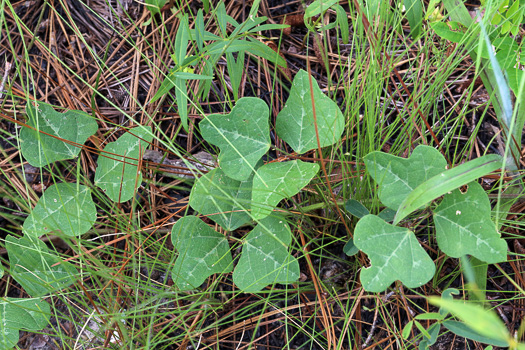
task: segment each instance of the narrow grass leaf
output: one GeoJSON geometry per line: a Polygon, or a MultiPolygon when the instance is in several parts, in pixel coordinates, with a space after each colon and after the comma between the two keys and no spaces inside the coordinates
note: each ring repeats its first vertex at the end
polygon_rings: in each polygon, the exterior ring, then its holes
{"type": "Polygon", "coordinates": [[[71,183],[61,183],[51,186],[45,191],[30,214],[24,222],[22,229],[23,232],[34,237],[38,237],[45,234],[50,234],[72,236],[79,236],[87,232],[93,225],[97,216],[96,207],[92,199],[91,191],[88,187],[71,183]]]}
{"type": "Polygon", "coordinates": [[[488,337],[477,332],[462,322],[452,320],[448,320],[443,322],[443,326],[455,334],[461,337],[475,341],[485,344],[490,344],[495,346],[504,347],[508,347],[509,345],[508,341],[504,340],[495,339],[491,337],[488,337]]]}
{"type": "Polygon", "coordinates": [[[370,292],[381,292],[387,289],[397,279],[410,288],[416,288],[428,282],[433,276],[435,272],[434,263],[419,243],[413,232],[406,228],[391,225],[374,215],[367,215],[358,222],[355,229],[354,242],[357,247],[368,255],[371,263],[370,267],[362,269],[360,279],[364,289],[370,292]]]}
{"type": "Polygon", "coordinates": [[[258,169],[254,177],[252,197],[252,215],[255,220],[260,220],[271,214],[272,210],[282,199],[291,197],[297,194],[303,187],[307,185],[319,170],[319,165],[314,163],[307,163],[300,160],[265,164],[258,169]]]}
{"type": "MultiPolygon", "coordinates": [[[[290,145],[294,151],[301,154],[313,149],[318,149],[318,143],[312,104],[312,96],[309,75],[306,71],[301,70],[295,75],[289,97],[284,107],[278,115],[276,121],[276,131],[279,136],[290,145]]],[[[324,147],[332,145],[339,141],[342,133],[344,129],[345,119],[337,104],[322,92],[314,78],[312,78],[313,97],[315,104],[317,127],[320,147],[324,147]]]]}
{"type": "Polygon", "coordinates": [[[252,173],[256,164],[270,148],[269,109],[263,100],[251,97],[240,98],[230,113],[225,115],[215,114],[209,116],[200,122],[200,126],[201,132],[205,140],[217,146],[221,149],[218,159],[219,165],[226,175],[237,181],[245,181],[252,173]]]}
{"type": "Polygon", "coordinates": [[[60,290],[74,283],[78,276],[78,272],[74,266],[66,262],[62,262],[61,258],[49,249],[40,239],[28,236],[24,236],[18,239],[10,235],[6,237],[5,243],[9,258],[11,275],[24,289],[31,297],[40,297],[60,290]],[[57,266],[51,267],[57,263],[57,266]]]}
{"type": "Polygon", "coordinates": [[[510,338],[509,332],[499,317],[492,311],[485,310],[485,309],[477,304],[468,304],[462,301],[451,299],[444,299],[437,297],[428,297],[429,302],[444,309],[464,322],[464,324],[470,328],[475,332],[489,339],[506,342],[508,347],[508,341],[510,338]]]}
{"type": "Polygon", "coordinates": [[[429,146],[420,145],[416,147],[408,159],[406,159],[382,152],[372,152],[364,157],[365,164],[368,172],[374,180],[379,186],[379,198],[383,204],[392,209],[397,210],[409,194],[420,184],[445,170],[447,165],[446,161],[439,151],[429,146]]]}
{"type": "Polygon", "coordinates": [[[217,168],[209,172],[197,180],[190,194],[189,205],[200,214],[205,215],[217,223],[224,229],[230,231],[234,230],[242,226],[251,221],[251,217],[248,212],[251,203],[252,191],[253,174],[245,181],[236,181],[227,176],[221,169],[217,168]]]}
{"type": "Polygon", "coordinates": [[[292,237],[289,225],[283,217],[279,215],[272,215],[260,221],[258,225],[246,236],[241,257],[233,274],[233,280],[237,287],[246,292],[260,292],[266,285],[277,283],[294,283],[299,277],[300,273],[298,261],[288,251],[288,245],[291,243],[292,237]]]}
{"type": "Polygon", "coordinates": [[[21,151],[22,155],[32,166],[41,167],[60,160],[72,159],[78,156],[81,150],[81,146],[85,143],[88,138],[96,132],[98,127],[96,121],[88,114],[82,111],[72,110],[62,113],[56,112],[52,106],[43,102],[36,102],[34,107],[32,102],[28,102],[26,106],[27,119],[27,125],[35,129],[23,128],[20,133],[21,151]],[[72,144],[59,140],[61,139],[72,142],[72,144]]]}
{"type": "Polygon", "coordinates": [[[151,127],[137,127],[129,130],[115,141],[110,143],[105,146],[104,151],[99,157],[97,161],[98,165],[95,175],[94,181],[96,186],[100,187],[112,201],[121,203],[127,201],[133,197],[137,186],[141,186],[142,176],[138,166],[138,161],[153,138],[151,127]]]}
{"type": "Polygon", "coordinates": [[[232,258],[228,242],[225,236],[215,231],[200,219],[194,216],[185,216],[177,221],[173,227],[171,233],[171,239],[174,246],[178,253],[172,272],[172,278],[177,287],[181,290],[189,290],[197,288],[204,282],[206,278],[215,273],[225,273],[233,271],[232,258]]]}
{"type": "Polygon", "coordinates": [[[394,225],[398,223],[409,214],[421,207],[426,205],[435,199],[457,188],[486,175],[502,166],[502,158],[498,155],[492,154],[480,157],[443,172],[429,179],[422,183],[409,194],[400,205],[394,221],[394,225]]]}
{"type": "Polygon", "coordinates": [[[437,243],[442,251],[451,257],[458,258],[464,255],[471,255],[482,261],[489,263],[495,263],[505,261],[507,257],[507,243],[500,235],[491,219],[491,208],[489,200],[483,188],[476,182],[471,182],[468,186],[468,191],[464,193],[457,189],[451,193],[444,196],[443,200],[435,210],[433,215],[436,228],[437,243]]]}

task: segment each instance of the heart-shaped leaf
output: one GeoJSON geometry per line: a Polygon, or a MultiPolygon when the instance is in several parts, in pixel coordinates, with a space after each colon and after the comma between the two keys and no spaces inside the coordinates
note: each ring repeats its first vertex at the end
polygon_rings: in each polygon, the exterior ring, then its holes
{"type": "Polygon", "coordinates": [[[355,229],[354,244],[369,256],[371,266],[361,271],[360,279],[363,286],[368,292],[381,292],[387,289],[389,285],[398,280],[410,288],[418,287],[428,282],[433,276],[435,272],[435,267],[432,260],[418,242],[413,232],[406,228],[394,226],[374,215],[367,215],[358,222],[355,229]]]}
{"type": "Polygon", "coordinates": [[[380,152],[372,152],[364,157],[365,164],[369,173],[379,186],[379,197],[382,203],[388,207],[397,210],[401,204],[414,188],[428,179],[446,170],[447,163],[443,156],[435,149],[429,146],[420,145],[416,147],[411,156],[407,159],[380,152]]]}
{"type": "Polygon", "coordinates": [[[233,274],[233,279],[238,288],[246,292],[257,292],[262,290],[265,286],[275,283],[292,283],[298,280],[300,274],[299,265],[296,259],[292,257],[288,251],[288,246],[291,242],[292,237],[289,226],[283,217],[279,215],[272,215],[260,221],[258,225],[246,236],[241,257],[233,274]]]}
{"type": "Polygon", "coordinates": [[[199,178],[194,185],[190,196],[189,203],[192,208],[201,214],[207,216],[213,220],[226,230],[231,231],[251,221],[251,218],[247,210],[250,206],[252,194],[252,186],[253,174],[245,181],[237,181],[232,179],[225,174],[222,169],[216,168],[199,178]]]}
{"type": "Polygon", "coordinates": [[[150,127],[139,127],[131,129],[114,142],[107,144],[97,161],[98,165],[95,175],[95,185],[104,190],[106,194],[112,201],[121,203],[127,201],[132,198],[137,187],[141,184],[142,176],[138,168],[138,159],[143,155],[145,150],[153,138],[150,127]]]}
{"type": "Polygon", "coordinates": [[[278,115],[276,121],[276,131],[279,137],[288,143],[293,150],[300,154],[304,153],[310,150],[318,148],[318,144],[315,123],[317,123],[317,128],[319,139],[319,143],[321,147],[332,145],[340,139],[344,128],[345,121],[344,117],[336,103],[324,94],[319,87],[315,79],[311,78],[312,90],[310,87],[310,77],[306,71],[300,70],[294,78],[290,94],[285,106],[278,115]],[[312,94],[315,102],[316,120],[314,118],[312,103],[312,94]]]}
{"type": "Polygon", "coordinates": [[[71,183],[61,183],[51,186],[45,191],[33,210],[24,223],[23,228],[23,232],[34,237],[38,237],[44,234],[62,234],[70,236],[79,236],[87,232],[93,225],[97,217],[95,204],[92,199],[91,192],[88,187],[71,183]]]}
{"type": "Polygon", "coordinates": [[[41,102],[36,102],[36,108],[30,101],[26,106],[27,119],[27,125],[35,129],[27,128],[23,128],[20,134],[21,146],[21,152],[25,159],[33,166],[38,167],[42,167],[56,161],[75,158],[80,152],[82,145],[86,142],[87,138],[94,134],[97,130],[97,123],[91,116],[82,111],[72,110],[62,113],[55,111],[51,105],[41,102]],[[67,143],[61,140],[62,139],[76,144],[67,143]]]}
{"type": "Polygon", "coordinates": [[[2,298],[0,301],[0,349],[12,349],[18,343],[19,337],[19,330],[33,331],[37,331],[41,330],[47,326],[51,314],[50,305],[40,298],[26,298],[22,299],[16,298],[2,298]]]}
{"type": "Polygon", "coordinates": [[[319,170],[319,165],[314,163],[308,163],[298,160],[292,161],[266,164],[260,167],[257,171],[253,181],[252,204],[252,215],[255,220],[259,220],[271,214],[272,210],[282,199],[291,197],[298,193],[304,186],[306,186],[319,170]]]}
{"type": "Polygon", "coordinates": [[[19,239],[10,235],[6,237],[6,248],[9,255],[10,269],[10,273],[15,280],[22,285],[27,293],[33,297],[38,297],[43,296],[64,288],[74,283],[79,273],[74,266],[67,262],[63,262],[57,255],[47,248],[44,242],[35,237],[25,236],[19,239]],[[57,266],[51,267],[58,262],[57,266]]]}
{"type": "Polygon", "coordinates": [[[505,261],[507,257],[507,244],[497,231],[495,225],[491,220],[491,208],[489,200],[483,188],[476,182],[471,182],[468,186],[468,190],[465,194],[459,190],[455,190],[450,194],[445,195],[441,203],[434,211],[434,220],[436,227],[437,242],[441,250],[449,256],[457,258],[468,254],[488,263],[495,263],[505,261]]]}
{"type": "Polygon", "coordinates": [[[172,278],[174,282],[180,290],[189,290],[197,288],[204,282],[206,278],[215,273],[224,273],[231,272],[233,268],[231,255],[227,239],[221,234],[212,229],[200,219],[194,216],[187,216],[178,220],[172,228],[171,237],[173,244],[179,255],[172,271],[172,278]]]}
{"type": "Polygon", "coordinates": [[[247,97],[239,99],[229,115],[221,115],[215,114],[209,116],[200,122],[201,133],[205,140],[217,146],[221,149],[218,159],[219,165],[226,175],[235,180],[240,181],[246,180],[254,170],[257,163],[269,149],[270,145],[269,120],[269,111],[268,107],[264,101],[260,99],[251,97],[247,97]]]}

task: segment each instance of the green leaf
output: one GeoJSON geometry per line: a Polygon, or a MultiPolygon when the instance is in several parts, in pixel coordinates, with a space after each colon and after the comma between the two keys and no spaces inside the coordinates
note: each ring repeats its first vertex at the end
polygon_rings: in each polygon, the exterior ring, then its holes
{"type": "Polygon", "coordinates": [[[205,175],[199,178],[194,185],[190,195],[189,203],[192,208],[201,214],[207,216],[218,224],[224,229],[230,231],[234,230],[251,221],[251,218],[247,210],[250,206],[252,194],[252,187],[253,175],[246,180],[241,182],[232,179],[225,174],[221,169],[217,168],[209,172],[205,175]]]}
{"type": "Polygon", "coordinates": [[[411,31],[411,35],[414,40],[420,35],[423,16],[423,7],[420,0],[404,0],[404,5],[406,9],[406,14],[410,27],[411,31]]]}
{"type": "Polygon", "coordinates": [[[24,222],[22,230],[26,234],[36,237],[46,234],[63,234],[69,236],[79,236],[87,232],[93,225],[97,217],[96,208],[91,195],[91,191],[88,187],[71,183],[61,183],[48,187],[30,214],[24,222]]]}
{"type": "Polygon", "coordinates": [[[226,52],[246,51],[258,57],[260,57],[280,66],[285,67],[287,66],[286,62],[279,54],[263,43],[250,37],[247,37],[246,40],[241,40],[237,39],[233,41],[226,52]]]}
{"type": "Polygon", "coordinates": [[[455,43],[460,43],[464,41],[465,32],[464,34],[465,29],[460,23],[454,22],[448,21],[450,22],[435,22],[430,24],[435,33],[442,38],[455,43]]]}
{"type": "Polygon", "coordinates": [[[62,289],[74,283],[79,273],[74,266],[67,262],[63,262],[61,258],[47,248],[44,242],[34,237],[27,236],[17,239],[10,235],[6,237],[6,248],[9,255],[10,268],[10,272],[12,276],[25,290],[31,297],[38,297],[46,295],[62,289]],[[58,266],[51,266],[58,263],[58,266]]]}
{"type": "Polygon", "coordinates": [[[227,61],[227,66],[230,77],[230,80],[232,87],[235,102],[238,101],[239,89],[242,80],[243,72],[245,61],[245,55],[243,51],[239,52],[236,60],[232,53],[226,53],[227,61]]]}
{"type": "Polygon", "coordinates": [[[349,44],[349,33],[350,33],[349,29],[347,13],[343,7],[339,5],[335,5],[334,7],[336,11],[336,20],[340,30],[341,38],[344,44],[349,44]]]}
{"type": "Polygon", "coordinates": [[[439,335],[439,332],[441,327],[440,323],[434,323],[428,328],[428,332],[430,335],[430,339],[428,340],[428,344],[431,345],[435,344],[439,335]]]}
{"type": "Polygon", "coordinates": [[[435,313],[429,312],[428,313],[420,314],[415,317],[415,319],[420,320],[436,320],[440,321],[444,319],[445,316],[439,313],[435,313]]]}
{"type": "Polygon", "coordinates": [[[219,26],[222,36],[226,36],[226,32],[227,28],[226,29],[227,23],[227,15],[224,2],[220,1],[222,2],[219,2],[216,10],[217,22],[219,26]]]}
{"type": "Polygon", "coordinates": [[[500,340],[485,336],[475,331],[464,323],[458,321],[448,320],[443,322],[443,326],[455,334],[461,337],[482,343],[489,344],[501,347],[508,347],[509,345],[508,341],[500,340]]]}
{"type": "Polygon", "coordinates": [[[195,22],[195,29],[193,33],[190,29],[190,37],[195,40],[197,44],[198,52],[202,52],[203,50],[204,44],[205,38],[204,40],[205,27],[202,8],[198,10],[197,15],[195,22]]]}
{"type": "Polygon", "coordinates": [[[127,201],[133,197],[136,189],[142,183],[142,176],[138,168],[138,159],[141,158],[145,150],[149,145],[153,137],[150,127],[138,127],[131,129],[114,142],[107,144],[97,161],[98,165],[95,175],[95,185],[101,188],[112,201],[121,203],[127,201]]]}
{"type": "Polygon", "coordinates": [[[179,78],[175,78],[175,92],[178,111],[179,117],[184,128],[188,133],[188,106],[187,108],[188,101],[187,88],[185,80],[179,78]]]}
{"type": "Polygon", "coordinates": [[[413,320],[411,321],[409,321],[405,326],[402,331],[402,335],[403,339],[407,340],[410,335],[411,329],[412,331],[412,326],[414,322],[413,320]]]}
{"type": "Polygon", "coordinates": [[[362,204],[356,200],[352,199],[351,199],[346,202],[344,206],[346,211],[355,216],[358,218],[361,218],[369,214],[370,214],[369,210],[362,204]]]}
{"type": "Polygon", "coordinates": [[[355,245],[354,240],[351,238],[345,245],[343,248],[343,252],[348,256],[352,256],[357,254],[359,251],[359,250],[355,245]]]}
{"type": "Polygon", "coordinates": [[[25,299],[11,298],[2,298],[0,301],[0,349],[11,349],[18,343],[19,337],[19,330],[34,331],[38,331],[44,329],[48,324],[50,318],[51,312],[49,304],[43,300],[38,298],[25,299]]]}
{"type": "Polygon", "coordinates": [[[372,152],[364,157],[366,167],[371,176],[379,186],[379,197],[382,203],[388,207],[397,210],[400,205],[413,190],[415,188],[426,180],[444,171],[447,165],[446,161],[439,151],[429,146],[421,145],[415,148],[411,156],[407,159],[402,158],[381,152],[372,152]]]}
{"type": "Polygon", "coordinates": [[[260,221],[258,225],[246,236],[241,257],[233,274],[233,280],[237,287],[246,292],[256,292],[260,291],[269,284],[278,283],[294,283],[299,277],[300,273],[298,261],[289,254],[288,250],[288,246],[291,242],[292,236],[289,226],[281,215],[272,215],[260,221]]]}
{"type": "MultiPolygon", "coordinates": [[[[279,136],[291,146],[294,151],[301,154],[313,149],[318,149],[318,143],[312,105],[312,95],[310,87],[310,81],[308,73],[301,69],[294,78],[290,94],[285,106],[277,116],[276,125],[276,131],[279,136]]],[[[332,145],[339,141],[344,128],[345,119],[336,103],[324,94],[323,94],[316,81],[312,78],[313,97],[315,102],[317,125],[320,146],[323,147],[332,145]]]]}
{"type": "Polygon", "coordinates": [[[481,177],[501,167],[502,163],[502,158],[498,155],[493,154],[480,157],[443,172],[432,177],[424,182],[419,184],[404,200],[400,205],[393,224],[399,223],[405,217],[419,208],[426,205],[435,199],[449,192],[481,177]]]}
{"type": "Polygon", "coordinates": [[[153,15],[157,15],[155,14],[160,13],[160,9],[164,6],[167,0],[145,0],[146,7],[150,12],[153,15]]]}
{"type": "Polygon", "coordinates": [[[508,347],[508,341],[510,338],[510,334],[502,321],[493,311],[489,311],[476,304],[468,304],[461,301],[450,299],[444,299],[437,297],[428,297],[429,302],[444,309],[461,320],[470,328],[477,333],[490,339],[505,342],[508,347]]]}
{"type": "Polygon", "coordinates": [[[269,111],[268,107],[264,101],[260,99],[251,97],[240,98],[230,113],[225,115],[214,114],[209,116],[200,122],[201,133],[205,140],[217,146],[221,149],[218,159],[219,165],[226,175],[237,181],[243,181],[247,179],[253,171],[256,164],[269,149],[270,145],[269,116],[269,111]]]}
{"type": "Polygon", "coordinates": [[[277,162],[266,164],[259,168],[254,176],[252,198],[252,215],[255,220],[259,220],[271,214],[272,210],[282,199],[291,197],[298,193],[304,186],[306,186],[319,170],[319,165],[314,163],[307,163],[300,160],[294,160],[285,162],[277,162]]]}
{"type": "Polygon", "coordinates": [[[421,333],[425,338],[430,339],[431,337],[427,330],[417,321],[414,322],[414,323],[416,327],[421,333]]]}
{"type": "Polygon", "coordinates": [[[197,288],[204,282],[206,278],[215,273],[225,273],[233,271],[232,259],[227,239],[221,234],[212,229],[200,219],[194,216],[185,216],[177,221],[173,227],[171,233],[171,239],[175,248],[179,254],[172,271],[172,278],[174,282],[180,290],[189,290],[197,288]]]}
{"type": "Polygon", "coordinates": [[[174,72],[173,75],[175,78],[183,80],[209,80],[213,79],[213,76],[206,76],[192,73],[186,72],[174,72]]]}
{"type": "MultiPolygon", "coordinates": [[[[186,84],[185,80],[212,80],[214,76],[202,75],[186,72],[181,72],[180,67],[176,67],[170,70],[170,71],[153,97],[150,101],[151,104],[156,101],[169,92],[172,88],[176,87],[179,94],[183,92],[186,97],[185,103],[187,104],[187,99],[186,84]]],[[[182,102],[180,103],[177,101],[178,106],[182,104],[182,102]]]]}
{"type": "Polygon", "coordinates": [[[27,124],[35,130],[26,127],[22,129],[20,134],[21,148],[22,155],[32,166],[41,167],[60,160],[72,159],[78,156],[83,145],[89,137],[97,131],[97,122],[89,115],[81,111],[73,110],[62,113],[55,111],[51,105],[41,102],[36,102],[37,107],[33,106],[33,102],[28,102],[26,106],[26,111],[28,119],[27,124]],[[61,140],[61,139],[71,142],[69,144],[61,140]]]}
{"type": "Polygon", "coordinates": [[[378,215],[380,218],[387,222],[391,222],[394,220],[396,213],[397,212],[390,208],[386,208],[382,210],[378,215]]]}
{"type": "Polygon", "coordinates": [[[459,190],[455,190],[450,194],[445,195],[443,200],[434,212],[434,220],[436,227],[437,242],[442,251],[451,257],[457,258],[468,254],[488,263],[494,263],[506,261],[507,255],[507,244],[501,237],[491,219],[491,206],[487,195],[481,186],[477,182],[473,182],[468,185],[468,190],[465,194],[459,190]]]}
{"type": "Polygon", "coordinates": [[[354,242],[357,247],[368,255],[372,266],[361,271],[360,279],[363,286],[368,292],[381,292],[387,289],[394,281],[399,280],[409,288],[416,288],[428,282],[433,276],[435,272],[435,267],[432,260],[420,245],[413,232],[405,228],[391,225],[374,215],[367,215],[358,222],[355,229],[354,242]]]}
{"type": "Polygon", "coordinates": [[[313,2],[306,8],[304,16],[305,20],[314,16],[316,16],[328,10],[333,5],[338,3],[338,0],[316,0],[313,2]]]}
{"type": "Polygon", "coordinates": [[[184,60],[186,56],[189,39],[188,15],[186,13],[180,17],[180,22],[177,31],[175,39],[174,50],[175,54],[174,56],[175,60],[175,64],[181,65],[184,60]]]}

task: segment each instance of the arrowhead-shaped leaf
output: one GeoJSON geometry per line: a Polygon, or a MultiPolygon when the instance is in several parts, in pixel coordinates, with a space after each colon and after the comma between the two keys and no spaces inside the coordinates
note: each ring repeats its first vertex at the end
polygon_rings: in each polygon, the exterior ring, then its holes
{"type": "Polygon", "coordinates": [[[224,273],[231,272],[233,268],[231,254],[227,239],[221,234],[212,229],[200,219],[194,216],[187,216],[178,220],[172,228],[171,238],[174,246],[177,250],[179,255],[172,271],[172,279],[180,290],[189,290],[197,288],[204,282],[206,278],[215,273],[224,273]]]}
{"type": "Polygon", "coordinates": [[[51,105],[41,102],[36,102],[37,108],[30,101],[26,106],[26,111],[28,119],[26,124],[36,129],[23,128],[20,134],[22,156],[33,166],[38,167],[42,167],[56,161],[75,158],[80,152],[82,145],[86,142],[87,138],[94,134],[97,130],[97,122],[89,115],[81,111],[73,110],[62,113],[55,111],[51,105]],[[66,143],[60,139],[72,142],[77,144],[66,143]]]}
{"type": "Polygon", "coordinates": [[[275,283],[292,283],[298,280],[300,274],[299,265],[296,259],[292,257],[288,251],[288,246],[291,242],[292,237],[289,226],[284,218],[279,215],[272,215],[260,221],[258,225],[246,236],[241,257],[233,274],[233,279],[238,288],[246,292],[257,292],[262,290],[265,286],[275,283]]]}
{"type": "Polygon", "coordinates": [[[34,237],[38,237],[42,235],[51,233],[72,236],[79,236],[87,232],[93,225],[97,217],[95,204],[92,199],[90,188],[72,183],[61,183],[51,186],[45,191],[33,210],[24,223],[23,228],[23,232],[34,237]]]}
{"type": "MultiPolygon", "coordinates": [[[[313,149],[317,149],[318,145],[312,103],[312,95],[310,87],[310,81],[308,73],[301,69],[294,78],[290,94],[285,106],[278,115],[276,121],[276,131],[279,136],[290,145],[294,151],[301,154],[313,149]]],[[[317,127],[319,138],[319,142],[321,147],[332,145],[340,140],[344,127],[345,121],[344,117],[336,103],[323,93],[318,86],[317,82],[312,78],[313,97],[315,104],[317,127]]]]}
{"type": "Polygon", "coordinates": [[[153,137],[150,127],[138,127],[131,129],[114,142],[107,144],[97,161],[98,165],[95,175],[95,185],[104,190],[106,194],[112,201],[121,203],[127,201],[133,197],[136,187],[140,185],[143,177],[138,169],[138,160],[147,148],[153,137]]]}
{"type": "Polygon", "coordinates": [[[282,199],[291,197],[298,193],[304,186],[306,186],[319,170],[319,165],[314,163],[308,163],[298,160],[292,161],[266,164],[260,167],[255,174],[253,182],[252,203],[252,215],[255,220],[259,220],[271,214],[272,210],[282,199]]]}
{"type": "Polygon", "coordinates": [[[371,266],[361,271],[360,279],[363,286],[369,292],[381,292],[387,289],[397,279],[410,288],[418,287],[428,282],[434,276],[435,268],[432,260],[418,242],[413,232],[406,228],[394,226],[374,215],[367,215],[358,222],[355,229],[354,244],[369,256],[371,266]]]}
{"type": "Polygon", "coordinates": [[[23,299],[13,298],[2,298],[0,301],[0,349],[11,349],[18,343],[19,337],[19,330],[38,331],[46,327],[50,318],[51,312],[49,304],[40,298],[23,299]]]}
{"type": "Polygon", "coordinates": [[[459,190],[455,190],[450,194],[445,195],[441,203],[434,211],[434,220],[436,227],[437,242],[441,250],[449,256],[457,258],[468,254],[488,263],[495,263],[505,261],[507,257],[507,244],[497,231],[495,225],[491,220],[491,209],[489,200],[483,188],[477,182],[473,182],[468,185],[468,190],[465,194],[459,190]]]}
{"type": "Polygon", "coordinates": [[[219,165],[226,175],[237,181],[243,181],[247,179],[253,171],[257,163],[269,149],[270,145],[269,120],[269,111],[268,107],[264,101],[260,99],[251,97],[240,98],[229,115],[210,115],[199,123],[201,132],[205,140],[219,147],[221,151],[218,158],[219,165]]]}
{"type": "Polygon", "coordinates": [[[252,195],[252,186],[253,174],[245,181],[236,181],[227,176],[220,168],[216,168],[199,178],[194,185],[190,196],[189,203],[192,208],[201,214],[207,216],[213,220],[226,230],[231,231],[251,221],[251,218],[247,210],[249,209],[252,195]]]}
{"type": "Polygon", "coordinates": [[[446,170],[447,163],[443,156],[435,149],[429,146],[420,145],[415,149],[410,157],[406,159],[381,152],[372,152],[364,157],[365,164],[369,173],[379,186],[379,197],[382,203],[388,207],[397,210],[401,204],[414,188],[428,179],[446,170]]]}
{"type": "Polygon", "coordinates": [[[10,235],[6,239],[6,248],[9,255],[10,268],[10,273],[15,280],[22,285],[27,293],[33,297],[39,297],[49,294],[66,287],[75,282],[78,272],[74,266],[66,262],[62,262],[61,258],[48,249],[44,242],[34,237],[27,236],[17,239],[10,235]],[[60,263],[56,266],[52,267],[55,263],[60,263]]]}

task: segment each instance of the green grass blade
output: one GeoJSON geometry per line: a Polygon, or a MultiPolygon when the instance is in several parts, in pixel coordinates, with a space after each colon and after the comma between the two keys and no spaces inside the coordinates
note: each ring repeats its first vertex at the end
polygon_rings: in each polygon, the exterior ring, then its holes
{"type": "Polygon", "coordinates": [[[499,155],[486,155],[446,171],[424,182],[413,190],[401,204],[394,220],[394,225],[396,225],[404,218],[412,212],[421,207],[426,205],[435,199],[463,185],[475,180],[501,167],[502,159],[499,155]]]}

